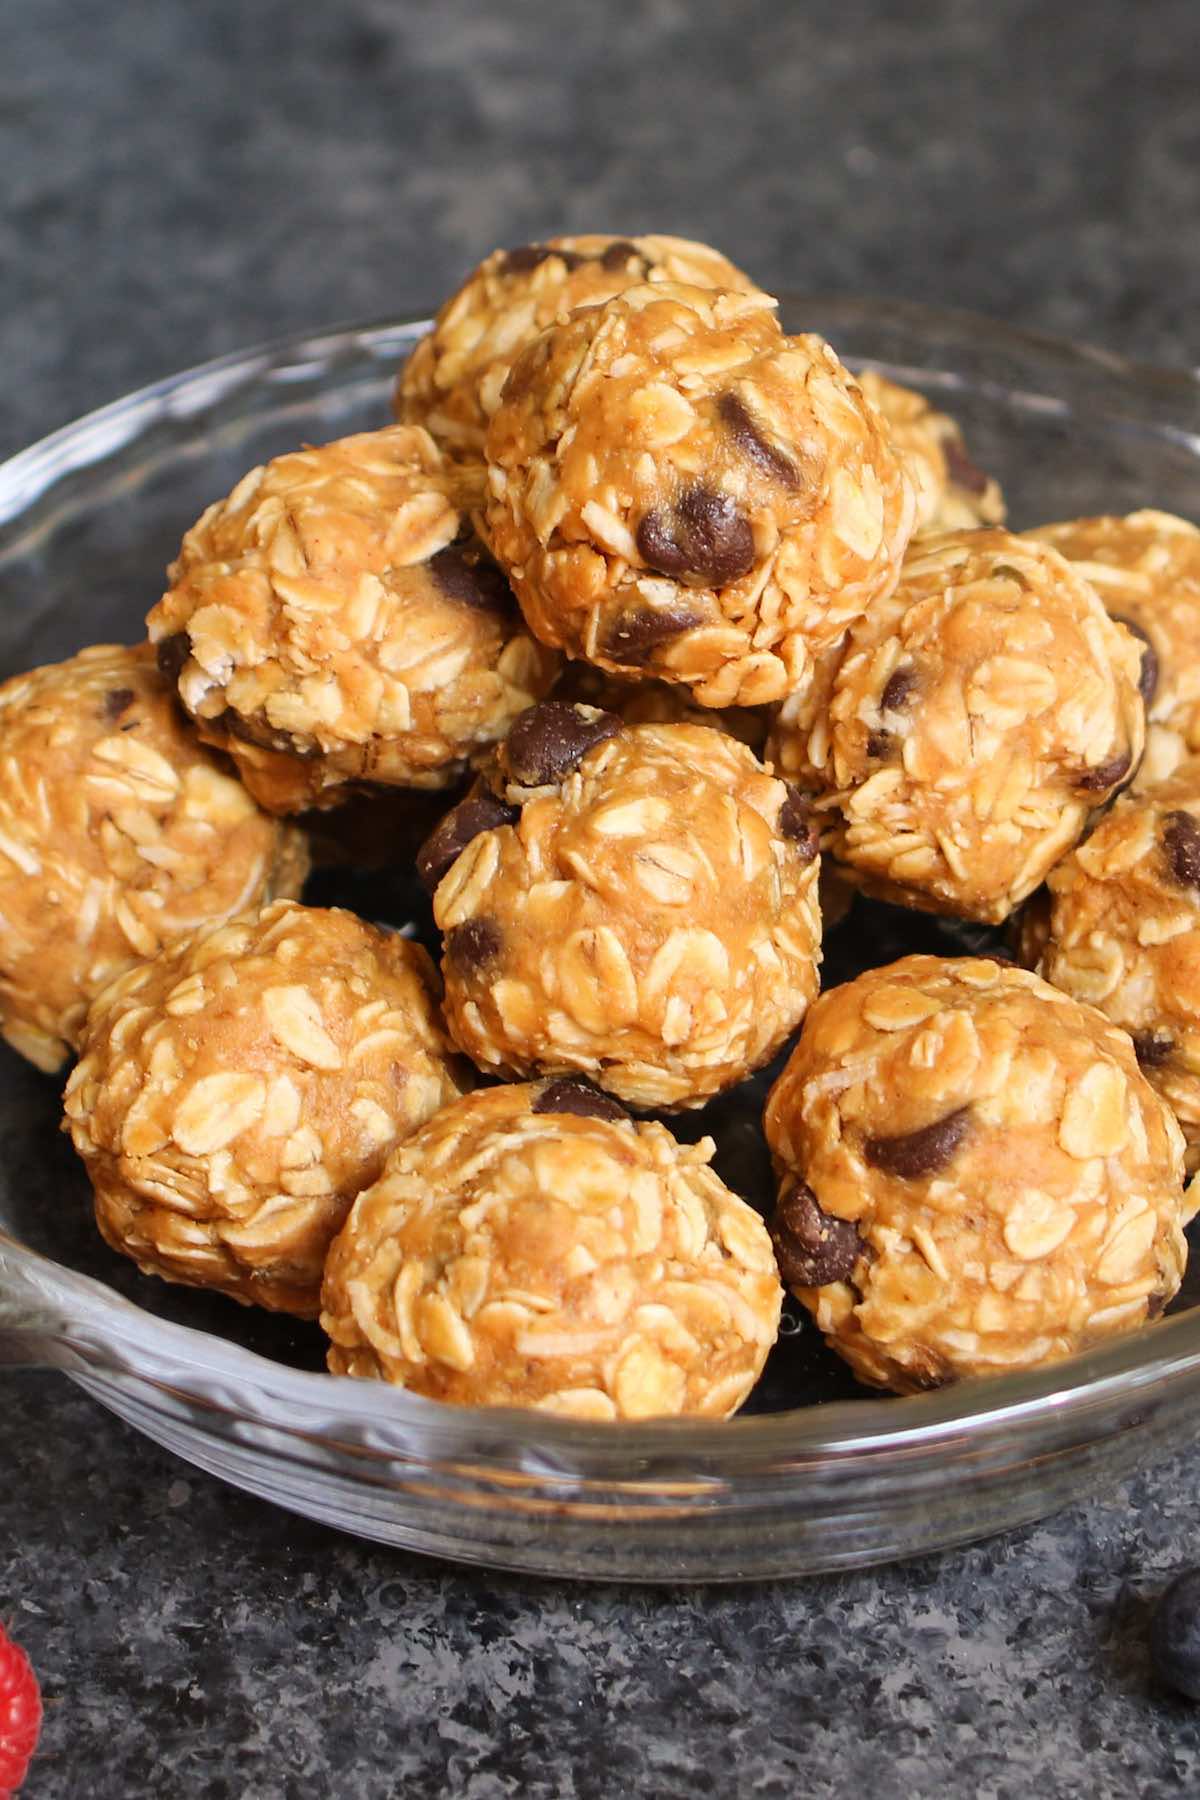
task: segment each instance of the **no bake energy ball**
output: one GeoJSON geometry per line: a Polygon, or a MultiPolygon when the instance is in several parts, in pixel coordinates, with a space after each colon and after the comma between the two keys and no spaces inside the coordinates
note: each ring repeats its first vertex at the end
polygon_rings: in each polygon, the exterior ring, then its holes
{"type": "Polygon", "coordinates": [[[237,781],[187,732],[148,646],[100,645],[69,660],[17,676],[0,686],[0,1029],[9,1043],[43,1070],[55,1071],[77,1045],[88,1003],[112,977],[186,934],[271,898],[296,896],[309,866],[303,836],[264,814],[237,781]]]}
{"type": "Polygon", "coordinates": [[[1142,752],[1141,646],[1110,621],[1091,587],[1071,564],[1050,548],[998,529],[922,536],[905,562],[900,587],[851,633],[845,654],[828,682],[827,706],[816,711],[790,702],[780,710],[771,747],[784,774],[822,788],[832,856],[867,893],[909,906],[997,923],[1004,919],[1080,836],[1090,814],[1127,781],[1142,752]]]}
{"type": "Polygon", "coordinates": [[[111,1246],[133,1258],[144,1272],[305,1317],[316,1315],[325,1253],[357,1193],[377,1177],[389,1150],[465,1087],[462,1068],[449,1053],[437,1005],[435,970],[421,948],[343,912],[279,903],[200,935],[115,981],[95,1002],[65,1098],[67,1124],[92,1179],[99,1228],[111,1246]]]}
{"type": "Polygon", "coordinates": [[[1142,653],[1141,684],[1147,711],[1146,751],[1134,784],[1142,788],[1169,775],[1184,758],[1200,750],[1200,529],[1184,520],[1158,511],[1143,510],[1126,516],[1097,516],[1045,526],[1026,535],[1053,546],[1071,561],[1096,590],[1109,613],[1139,639],[1142,653]]]}
{"type": "Polygon", "coordinates": [[[285,455],[251,472],[189,531],[147,626],[161,661],[205,739],[229,752],[259,803],[279,814],[335,805],[359,784],[441,789],[459,780],[471,755],[503,736],[514,716],[549,689],[559,660],[524,632],[507,583],[465,527],[461,493],[424,430],[397,426],[285,455]]]}
{"type": "Polygon", "coordinates": [[[396,393],[397,417],[425,427],[455,460],[482,462],[486,424],[496,409],[513,359],[534,337],[578,307],[595,305],[631,286],[664,281],[755,292],[755,285],[720,253],[703,244],[667,236],[618,237],[595,234],[562,238],[492,252],[438,312],[432,330],[421,340],[401,372],[396,393]]]}
{"type": "Polygon", "coordinates": [[[392,1381],[424,1395],[458,1404],[522,1406],[596,1421],[687,1414],[724,1418],[744,1402],[777,1335],[782,1295],[769,1237],[758,1215],[725,1187],[709,1166],[713,1142],[680,1146],[660,1123],[632,1123],[615,1102],[572,1080],[488,1089],[443,1110],[393,1154],[380,1181],[360,1196],[330,1252],[323,1291],[322,1325],[331,1339],[328,1362],[334,1372],[392,1381]]]}
{"type": "Polygon", "coordinates": [[[1139,1072],[1128,1036],[1028,972],[987,960],[913,956],[832,990],[815,1005],[796,1049],[770,1097],[764,1122],[781,1181],[772,1228],[783,1279],[809,1309],[830,1345],[869,1383],[908,1393],[958,1378],[1044,1364],[1154,1318],[1179,1287],[1186,1258],[1182,1139],[1169,1110],[1139,1072]]]}
{"type": "Polygon", "coordinates": [[[471,795],[426,846],[419,863],[435,890],[434,915],[445,936],[446,1015],[454,1041],[485,1069],[509,1075],[581,1073],[635,1106],[670,1108],[694,1107],[765,1063],[797,1026],[816,992],[820,944],[815,840],[804,805],[741,744],[713,728],[685,725],[623,726],[617,715],[551,701],[521,717],[500,753],[500,792],[471,795]]]}
{"type": "Polygon", "coordinates": [[[850,624],[893,587],[915,516],[915,496],[881,420],[827,344],[815,336],[784,337],[765,295],[662,283],[629,288],[604,305],[581,310],[540,337],[518,358],[488,430],[485,534],[510,576],[531,629],[545,642],[625,676],[654,676],[687,686],[704,706],[765,705],[810,682],[814,661],[830,651],[850,624]]]}
{"type": "Polygon", "coordinates": [[[1003,524],[1006,506],[998,483],[970,461],[958,423],[948,415],[935,410],[924,396],[869,369],[859,376],[860,387],[887,423],[894,444],[904,462],[917,495],[917,531],[966,529],[985,524],[1003,524]]]}
{"type": "Polygon", "coordinates": [[[1040,951],[1039,971],[1060,990],[1097,1007],[1131,1034],[1142,1071],[1175,1112],[1187,1137],[1189,1168],[1200,1164],[1200,757],[1181,764],[1174,776],[1146,792],[1123,797],[1075,850],[1052,870],[1048,878],[1048,904],[1041,909],[1041,933],[1025,933],[1028,946],[1040,951]]]}

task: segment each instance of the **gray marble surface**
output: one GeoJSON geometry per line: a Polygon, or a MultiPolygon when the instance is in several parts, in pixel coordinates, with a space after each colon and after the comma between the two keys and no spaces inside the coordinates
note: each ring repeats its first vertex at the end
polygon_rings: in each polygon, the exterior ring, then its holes
{"type": "MultiPolygon", "coordinates": [[[[770,284],[885,293],[957,304],[1165,360],[1195,361],[1199,271],[1194,238],[1200,64],[1190,0],[1046,7],[1029,0],[813,0],[474,3],[470,0],[253,0],[7,0],[0,85],[0,451],[180,365],[280,331],[424,306],[490,246],[569,228],[664,229],[711,239],[770,284]]],[[[0,1610],[41,1671],[48,1717],[30,1796],[438,1796],[776,1795],[1167,1796],[1200,1790],[1200,1714],[1152,1688],[1143,1649],[1147,1605],[1174,1569],[1197,1559],[1197,1451],[1185,1446],[1112,1494],[1031,1531],[889,1570],[736,1590],[584,1588],[458,1571],[334,1536],[224,1488],[133,1436],[57,1376],[8,1375],[1,1386],[0,1610]]]]}

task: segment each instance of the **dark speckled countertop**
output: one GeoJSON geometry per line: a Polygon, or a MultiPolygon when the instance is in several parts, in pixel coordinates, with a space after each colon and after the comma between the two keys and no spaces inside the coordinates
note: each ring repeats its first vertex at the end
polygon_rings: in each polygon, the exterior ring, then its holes
{"type": "MultiPolygon", "coordinates": [[[[172,368],[283,330],[400,311],[434,300],[487,248],[565,229],[664,230],[711,239],[768,284],[881,293],[960,305],[1167,361],[1196,360],[1200,259],[1195,230],[1200,141],[1200,49],[1192,0],[1037,5],[1031,0],[819,0],[789,7],[780,0],[558,0],[350,0],[318,7],[301,0],[7,0],[0,90],[2,451],[172,368]]],[[[1199,1559],[1198,1450],[1182,1445],[1120,1488],[1049,1523],[966,1550],[874,1572],[729,1590],[588,1588],[459,1570],[344,1539],[227,1489],[134,1436],[56,1375],[4,1376],[0,1613],[33,1655],[47,1696],[44,1743],[26,1791],[33,1797],[378,1797],[821,1796],[1165,1796],[1200,1792],[1200,1713],[1153,1690],[1142,1651],[1147,1606],[1173,1569],[1199,1559]]]]}

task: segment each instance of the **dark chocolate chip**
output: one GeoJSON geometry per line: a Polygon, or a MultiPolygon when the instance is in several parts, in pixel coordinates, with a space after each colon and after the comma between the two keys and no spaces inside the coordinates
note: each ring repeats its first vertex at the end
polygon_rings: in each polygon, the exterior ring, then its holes
{"type": "Polygon", "coordinates": [[[428,566],[438,587],[446,597],[475,610],[493,612],[510,612],[515,604],[513,594],[501,570],[483,554],[472,555],[451,547],[440,551],[430,558],[428,566]]]}
{"type": "Polygon", "coordinates": [[[880,760],[886,758],[891,755],[894,741],[890,733],[878,730],[873,730],[868,735],[866,746],[866,753],[869,758],[880,760]]]}
{"type": "Polygon", "coordinates": [[[1153,1032],[1134,1034],[1133,1043],[1138,1064],[1144,1069],[1158,1068],[1170,1057],[1174,1049],[1174,1044],[1171,1037],[1153,1032]]]}
{"type": "Polygon", "coordinates": [[[812,861],[819,850],[819,834],[809,802],[800,789],[788,782],[786,796],[781,807],[778,819],[778,830],[783,837],[795,841],[805,862],[812,861]]]}
{"type": "Polygon", "coordinates": [[[746,574],[754,564],[755,554],[751,525],[731,496],[699,483],[685,491],[671,511],[655,510],[642,517],[635,535],[639,552],[649,566],[675,579],[717,588],[746,574]]]}
{"type": "Polygon", "coordinates": [[[896,711],[904,708],[917,684],[916,670],[910,663],[896,668],[889,678],[881,694],[880,703],[881,709],[885,711],[896,711]]]}
{"type": "Polygon", "coordinates": [[[1139,681],[1139,691],[1147,708],[1151,705],[1157,690],[1160,672],[1158,655],[1148,634],[1142,626],[1126,615],[1112,614],[1112,619],[1141,641],[1143,648],[1139,681]]]}
{"type": "Polygon", "coordinates": [[[971,493],[980,494],[985,492],[989,484],[989,477],[975,465],[968,455],[962,440],[954,434],[942,440],[949,478],[956,485],[971,493]]]}
{"type": "Polygon", "coordinates": [[[504,757],[511,780],[522,786],[536,787],[560,781],[575,768],[590,749],[618,734],[624,724],[619,715],[563,701],[546,701],[525,710],[515,721],[506,740],[504,757]]]}
{"type": "Polygon", "coordinates": [[[1146,1317],[1148,1321],[1154,1321],[1161,1317],[1165,1309],[1166,1301],[1166,1295],[1159,1293],[1148,1295],[1146,1317]]]}
{"type": "Polygon", "coordinates": [[[1120,753],[1103,764],[1083,769],[1075,777],[1074,784],[1077,788],[1087,791],[1101,791],[1115,786],[1128,774],[1132,765],[1132,756],[1128,753],[1120,753]]]}
{"type": "Polygon", "coordinates": [[[630,261],[635,260],[641,265],[643,272],[648,271],[649,263],[637,246],[628,240],[616,240],[605,249],[599,260],[601,267],[609,271],[616,271],[624,269],[630,261]]]}
{"type": "Polygon", "coordinates": [[[717,403],[718,414],[735,446],[768,477],[789,488],[795,488],[801,485],[801,473],[793,459],[765,436],[740,397],[732,390],[721,395],[717,403]]]}
{"type": "Polygon", "coordinates": [[[923,1369],[908,1368],[905,1372],[906,1378],[914,1389],[923,1392],[934,1392],[954,1384],[954,1376],[948,1371],[939,1371],[931,1368],[923,1369]]]}
{"type": "Polygon", "coordinates": [[[462,972],[469,973],[484,968],[498,956],[502,943],[501,929],[494,919],[481,915],[454,927],[447,933],[445,940],[446,954],[462,972]]]}
{"type": "Polygon", "coordinates": [[[789,1288],[810,1288],[848,1279],[865,1247],[855,1224],[824,1212],[811,1189],[802,1182],[781,1194],[769,1226],[782,1279],[789,1288]]]}
{"type": "Polygon", "coordinates": [[[615,660],[636,665],[645,661],[664,643],[702,623],[701,615],[693,611],[674,607],[641,607],[623,614],[615,621],[605,640],[605,652],[615,660]]]}
{"type": "Polygon", "coordinates": [[[261,749],[305,759],[316,758],[320,753],[316,746],[299,744],[289,734],[274,729],[264,722],[247,718],[227,707],[214,723],[232,737],[261,749]]]}
{"type": "Polygon", "coordinates": [[[621,1122],[629,1120],[629,1113],[615,1099],[599,1091],[583,1080],[572,1078],[561,1078],[547,1083],[530,1108],[534,1114],[561,1114],[621,1122]]]}
{"type": "Polygon", "coordinates": [[[529,272],[545,261],[555,257],[563,262],[569,272],[589,259],[577,252],[549,244],[531,243],[511,248],[505,252],[500,268],[502,273],[511,274],[529,272]]]}
{"type": "Polygon", "coordinates": [[[497,797],[487,788],[481,785],[447,813],[417,851],[416,862],[417,874],[428,892],[432,893],[462,851],[482,832],[515,822],[519,811],[497,797]]]}
{"type": "Polygon", "coordinates": [[[680,539],[676,520],[670,513],[656,509],[644,515],[637,528],[636,539],[639,552],[647,565],[675,578],[682,578],[690,572],[687,549],[680,539]]]}
{"type": "Polygon", "coordinates": [[[867,1138],[864,1142],[864,1156],[868,1164],[886,1174],[905,1179],[919,1179],[936,1174],[950,1163],[968,1134],[971,1122],[971,1107],[963,1106],[927,1126],[905,1134],[867,1138]]]}
{"type": "Polygon", "coordinates": [[[1188,812],[1180,810],[1167,815],[1163,832],[1163,846],[1174,878],[1182,886],[1200,889],[1200,827],[1188,812]]]}
{"type": "Polygon", "coordinates": [[[159,641],[156,647],[156,659],[159,672],[168,683],[175,685],[191,653],[190,638],[186,632],[179,632],[159,641]]]}
{"type": "Polygon", "coordinates": [[[134,690],[127,687],[108,690],[105,695],[103,705],[104,716],[109,720],[114,721],[133,703],[135,697],[134,690]]]}

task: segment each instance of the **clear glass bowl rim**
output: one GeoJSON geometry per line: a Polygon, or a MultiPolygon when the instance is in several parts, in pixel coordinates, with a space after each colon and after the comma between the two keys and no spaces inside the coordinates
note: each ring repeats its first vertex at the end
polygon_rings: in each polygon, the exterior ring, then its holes
{"type": "MultiPolygon", "coordinates": [[[[168,1393],[280,1431],[406,1453],[419,1443],[423,1459],[459,1461],[527,1477],[533,1468],[632,1492],[660,1492],[667,1468],[722,1482],[860,1457],[879,1478],[893,1459],[910,1474],[953,1441],[984,1459],[1009,1454],[1018,1431],[1033,1454],[1041,1427],[1054,1442],[1084,1441],[1116,1413],[1151,1395],[1177,1400],[1200,1392],[1200,1306],[1047,1368],[968,1382],[914,1398],[880,1396],[716,1422],[658,1419],[635,1423],[589,1424],[521,1410],[454,1408],[381,1384],[291,1369],[217,1337],[150,1315],[92,1278],[63,1267],[0,1230],[0,1364],[61,1366],[84,1375],[134,1378],[168,1393]]],[[[216,358],[156,381],[66,425],[0,464],[0,551],[15,542],[12,526],[65,476],[93,467],[156,419],[185,417],[228,389],[264,378],[280,383],[302,379],[315,364],[377,360],[381,382],[430,321],[386,319],[288,335],[216,358]]],[[[1130,361],[1113,352],[952,309],[857,297],[787,295],[781,300],[790,309],[840,313],[851,324],[901,324],[932,338],[963,339],[1047,361],[1116,388],[1179,401],[1179,418],[1158,427],[1200,454],[1200,381],[1192,371],[1130,361]]]]}

